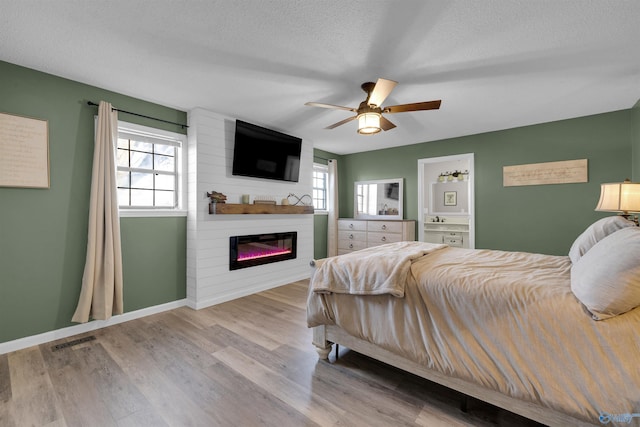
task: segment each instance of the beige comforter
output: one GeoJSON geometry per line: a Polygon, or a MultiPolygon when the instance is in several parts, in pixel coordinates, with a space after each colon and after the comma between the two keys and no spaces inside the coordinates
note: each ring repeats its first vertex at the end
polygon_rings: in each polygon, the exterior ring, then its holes
{"type": "Polygon", "coordinates": [[[403,297],[406,284],[412,261],[436,250],[446,247],[446,245],[411,241],[402,241],[365,249],[340,256],[322,259],[316,262],[316,269],[312,286],[314,293],[344,293],[354,295],[369,295],[390,294],[397,297],[403,297]]]}
{"type": "Polygon", "coordinates": [[[599,413],[619,414],[640,413],[640,308],[605,321],[593,321],[570,290],[570,261],[568,257],[502,251],[443,248],[412,261],[403,298],[386,295],[363,296],[338,293],[331,294],[310,292],[308,304],[308,325],[335,324],[354,336],[366,340],[437,371],[473,382],[516,398],[541,404],[597,424],[599,413]]]}

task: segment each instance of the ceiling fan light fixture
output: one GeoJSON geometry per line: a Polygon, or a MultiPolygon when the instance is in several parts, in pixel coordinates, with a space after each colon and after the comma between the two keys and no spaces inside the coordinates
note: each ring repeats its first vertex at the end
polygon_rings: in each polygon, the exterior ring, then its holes
{"type": "Polygon", "coordinates": [[[376,112],[366,112],[358,115],[358,134],[371,135],[380,132],[381,130],[380,124],[381,114],[376,112]]]}
{"type": "Polygon", "coordinates": [[[350,111],[356,114],[324,128],[326,129],[332,129],[358,119],[358,126],[357,133],[365,135],[372,135],[380,132],[381,130],[388,131],[397,126],[381,114],[386,113],[398,113],[429,110],[436,110],[440,108],[441,100],[396,105],[384,107],[381,105],[393,89],[398,84],[395,81],[379,78],[376,83],[370,82],[363,83],[361,87],[367,94],[367,98],[356,108],[330,104],[314,102],[308,102],[304,104],[309,106],[350,111]]]}

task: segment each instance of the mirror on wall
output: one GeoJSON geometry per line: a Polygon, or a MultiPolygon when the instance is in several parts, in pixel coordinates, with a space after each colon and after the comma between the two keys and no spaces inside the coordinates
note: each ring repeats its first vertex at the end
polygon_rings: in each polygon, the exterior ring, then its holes
{"type": "Polygon", "coordinates": [[[458,215],[469,216],[469,181],[444,182],[436,182],[431,184],[431,190],[429,193],[429,204],[431,215],[458,215]]]}
{"type": "Polygon", "coordinates": [[[354,184],[354,217],[361,219],[403,219],[403,178],[376,180],[366,181],[356,181],[354,184]]]}

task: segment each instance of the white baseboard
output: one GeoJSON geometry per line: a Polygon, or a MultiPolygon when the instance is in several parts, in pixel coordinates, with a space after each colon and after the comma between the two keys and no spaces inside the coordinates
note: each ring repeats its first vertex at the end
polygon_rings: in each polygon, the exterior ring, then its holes
{"type": "Polygon", "coordinates": [[[187,305],[187,299],[174,301],[114,316],[107,320],[97,320],[60,329],[40,334],[22,338],[11,341],[0,343],[0,354],[4,354],[33,346],[84,333],[147,316],[181,307],[187,305]]]}
{"type": "MultiPolygon", "coordinates": [[[[193,309],[198,310],[246,296],[278,287],[283,286],[282,281],[275,282],[259,283],[259,284],[231,292],[224,293],[208,299],[199,301],[195,301],[187,299],[186,305],[193,309]]],[[[309,273],[305,273],[298,276],[288,278],[287,283],[291,283],[309,278],[309,273]]]]}

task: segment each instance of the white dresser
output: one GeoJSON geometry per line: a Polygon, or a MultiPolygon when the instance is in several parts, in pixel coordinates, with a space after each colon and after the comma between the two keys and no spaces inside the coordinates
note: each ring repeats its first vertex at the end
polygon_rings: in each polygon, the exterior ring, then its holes
{"type": "Polygon", "coordinates": [[[343,218],[338,220],[338,254],[344,254],[357,250],[389,243],[404,241],[415,241],[415,221],[411,220],[363,220],[357,219],[343,218]]]}

